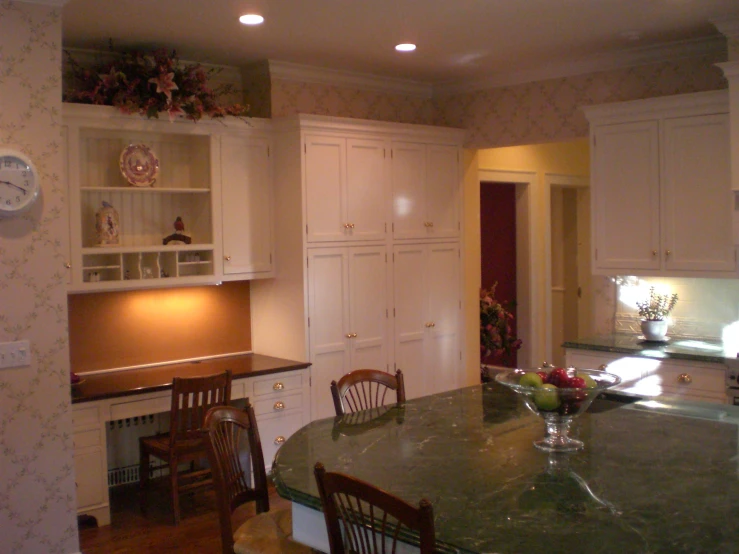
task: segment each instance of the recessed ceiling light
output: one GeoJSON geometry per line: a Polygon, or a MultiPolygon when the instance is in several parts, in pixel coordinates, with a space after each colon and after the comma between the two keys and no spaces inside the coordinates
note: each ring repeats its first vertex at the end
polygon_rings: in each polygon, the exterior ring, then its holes
{"type": "Polygon", "coordinates": [[[402,52],[408,52],[413,51],[416,49],[416,45],[411,43],[402,43],[395,46],[395,50],[402,52]]]}
{"type": "Polygon", "coordinates": [[[240,23],[247,25],[258,25],[264,22],[264,18],[262,16],[255,14],[246,14],[239,17],[240,23]]]}

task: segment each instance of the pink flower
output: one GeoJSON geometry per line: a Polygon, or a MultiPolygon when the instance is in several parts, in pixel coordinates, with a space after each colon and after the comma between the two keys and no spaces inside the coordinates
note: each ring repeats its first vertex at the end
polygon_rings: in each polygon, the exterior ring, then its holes
{"type": "Polygon", "coordinates": [[[171,90],[178,90],[179,88],[174,82],[174,72],[168,73],[160,73],[157,78],[152,77],[147,81],[157,85],[156,92],[165,94],[171,102],[172,96],[171,90]]]}
{"type": "Polygon", "coordinates": [[[174,121],[177,116],[184,115],[185,112],[177,105],[170,105],[168,109],[168,114],[170,122],[174,121]]]}

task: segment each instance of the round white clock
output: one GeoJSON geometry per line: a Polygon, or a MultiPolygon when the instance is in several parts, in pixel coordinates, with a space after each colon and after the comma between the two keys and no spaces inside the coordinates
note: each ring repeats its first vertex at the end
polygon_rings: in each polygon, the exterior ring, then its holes
{"type": "Polygon", "coordinates": [[[39,197],[40,185],[37,172],[31,160],[20,151],[0,148],[0,217],[13,217],[29,209],[39,197]]]}

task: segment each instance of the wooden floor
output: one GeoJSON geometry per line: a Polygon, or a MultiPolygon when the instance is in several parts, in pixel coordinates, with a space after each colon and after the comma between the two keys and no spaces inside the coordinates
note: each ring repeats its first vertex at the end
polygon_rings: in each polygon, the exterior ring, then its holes
{"type": "MultiPolygon", "coordinates": [[[[149,554],[175,552],[182,554],[221,554],[218,518],[215,506],[215,496],[212,490],[201,490],[181,495],[181,523],[175,527],[171,522],[171,511],[166,490],[154,489],[148,492],[147,517],[142,514],[139,503],[138,485],[126,485],[110,489],[112,525],[98,528],[84,528],[84,521],[79,532],[81,552],[85,554],[149,554]]],[[[289,501],[283,499],[270,487],[270,510],[290,506],[289,501]]],[[[254,515],[254,503],[248,503],[237,516],[235,523],[254,515]]]]}

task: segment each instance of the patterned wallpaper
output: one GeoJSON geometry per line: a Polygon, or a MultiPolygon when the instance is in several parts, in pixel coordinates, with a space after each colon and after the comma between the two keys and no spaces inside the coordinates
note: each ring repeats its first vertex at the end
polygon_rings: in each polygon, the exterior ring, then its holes
{"type": "Polygon", "coordinates": [[[41,200],[23,217],[0,221],[0,342],[30,339],[32,362],[30,367],[0,370],[0,531],[0,554],[71,553],[79,550],[76,519],[74,470],[72,448],[67,328],[66,271],[63,264],[68,258],[68,241],[60,130],[61,77],[60,72],[61,24],[59,8],[0,0],[0,146],[21,149],[34,160],[40,175],[42,190],[41,200]]]}

